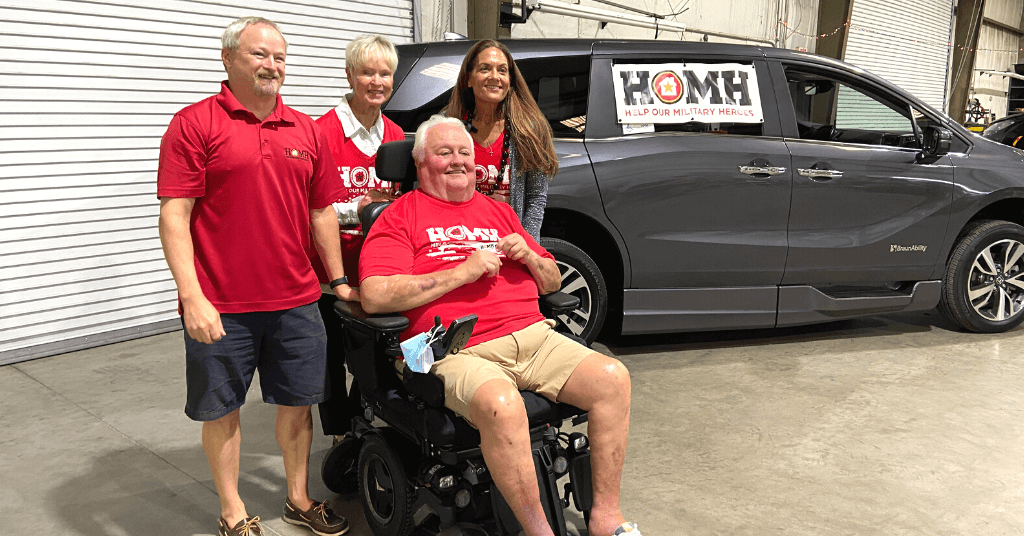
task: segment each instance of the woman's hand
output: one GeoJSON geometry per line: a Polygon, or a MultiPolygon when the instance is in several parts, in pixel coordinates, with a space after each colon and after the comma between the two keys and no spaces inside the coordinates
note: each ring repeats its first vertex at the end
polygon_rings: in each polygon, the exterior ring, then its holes
{"type": "Polygon", "coordinates": [[[397,197],[389,193],[378,190],[369,190],[360,200],[357,205],[357,214],[361,214],[364,208],[372,203],[379,202],[384,202],[393,200],[397,197]]]}

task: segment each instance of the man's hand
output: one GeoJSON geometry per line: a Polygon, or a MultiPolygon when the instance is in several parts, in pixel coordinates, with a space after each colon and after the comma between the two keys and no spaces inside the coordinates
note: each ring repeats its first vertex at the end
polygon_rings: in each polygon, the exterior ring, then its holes
{"type": "Polygon", "coordinates": [[[377,190],[370,190],[362,196],[357,205],[357,214],[361,214],[362,212],[369,204],[377,202],[386,202],[395,199],[394,195],[377,190]]]}
{"type": "Polygon", "coordinates": [[[532,257],[539,256],[529,246],[525,239],[517,233],[514,233],[503,237],[496,243],[497,250],[504,254],[506,258],[528,264],[532,257]]]}
{"type": "Polygon", "coordinates": [[[182,315],[186,330],[191,338],[203,343],[210,344],[221,339],[225,334],[219,313],[205,296],[198,281],[195,266],[193,244],[190,228],[190,218],[195,202],[195,198],[174,198],[162,197],[160,201],[159,231],[161,242],[168,265],[176,284],[182,308],[182,315]]]}
{"type": "Polygon", "coordinates": [[[357,287],[351,287],[347,284],[335,286],[333,290],[335,294],[340,300],[350,302],[356,302],[360,301],[360,295],[357,287]]]}
{"type": "Polygon", "coordinates": [[[493,277],[497,276],[501,265],[501,261],[495,253],[489,251],[477,250],[458,267],[463,273],[465,282],[473,282],[477,280],[486,273],[489,277],[493,277]]]}
{"type": "Polygon", "coordinates": [[[496,246],[499,251],[504,254],[506,258],[520,262],[528,268],[538,287],[538,292],[542,295],[557,291],[561,285],[561,275],[555,262],[539,254],[530,247],[526,239],[516,233],[504,236],[500,239],[496,246]]]}
{"type": "Polygon", "coordinates": [[[226,335],[219,313],[209,301],[203,296],[198,296],[192,299],[182,301],[183,317],[186,329],[190,337],[199,342],[209,344],[218,341],[226,335]]]}

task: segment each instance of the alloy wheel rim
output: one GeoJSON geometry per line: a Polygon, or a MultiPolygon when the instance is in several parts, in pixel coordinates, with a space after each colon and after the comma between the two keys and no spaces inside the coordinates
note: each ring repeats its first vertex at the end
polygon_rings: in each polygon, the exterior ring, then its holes
{"type": "Polygon", "coordinates": [[[975,259],[970,270],[966,292],[968,301],[975,312],[984,319],[996,322],[1006,321],[1018,315],[1024,308],[1024,244],[1011,238],[994,242],[982,250],[975,259]]]}
{"type": "Polygon", "coordinates": [[[568,328],[575,336],[581,336],[590,320],[593,304],[592,290],[583,275],[575,268],[564,262],[555,260],[561,274],[561,292],[580,298],[580,304],[576,309],[566,314],[557,315],[560,322],[568,328]]]}

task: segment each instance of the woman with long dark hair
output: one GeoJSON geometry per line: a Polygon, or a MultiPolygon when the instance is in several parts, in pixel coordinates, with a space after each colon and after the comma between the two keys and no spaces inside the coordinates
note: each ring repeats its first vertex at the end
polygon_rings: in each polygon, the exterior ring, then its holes
{"type": "Polygon", "coordinates": [[[538,107],[508,49],[498,41],[482,40],[474,45],[465,56],[455,88],[444,114],[464,120],[474,140],[478,191],[495,199],[509,203],[534,239],[539,239],[547,197],[548,183],[557,172],[558,164],[553,144],[551,127],[538,107]]]}

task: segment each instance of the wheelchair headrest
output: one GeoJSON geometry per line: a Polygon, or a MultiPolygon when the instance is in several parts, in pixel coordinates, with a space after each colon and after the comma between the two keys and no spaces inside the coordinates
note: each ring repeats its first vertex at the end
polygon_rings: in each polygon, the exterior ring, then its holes
{"type": "Polygon", "coordinates": [[[411,153],[413,145],[413,140],[402,140],[382,144],[377,151],[375,165],[377,177],[382,180],[402,184],[401,188],[403,192],[411,189],[412,185],[416,180],[416,168],[411,153]]]}

